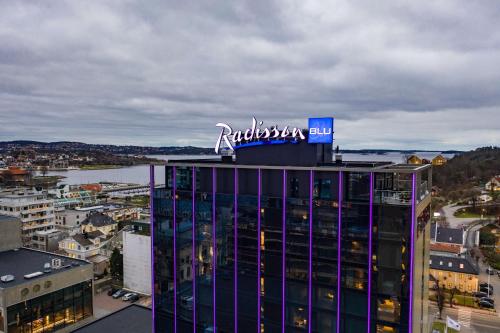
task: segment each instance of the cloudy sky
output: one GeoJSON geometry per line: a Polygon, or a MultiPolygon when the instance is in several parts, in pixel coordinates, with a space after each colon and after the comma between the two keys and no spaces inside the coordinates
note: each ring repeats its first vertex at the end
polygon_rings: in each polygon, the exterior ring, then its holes
{"type": "Polygon", "coordinates": [[[500,4],[496,1],[409,1],[405,4],[393,1],[272,1],[268,0],[222,1],[109,0],[105,1],[22,1],[0,0],[0,140],[30,139],[44,141],[72,140],[81,142],[147,145],[184,145],[213,146],[218,135],[216,122],[223,121],[240,128],[249,127],[253,115],[267,124],[306,126],[309,116],[332,116],[336,118],[336,141],[343,148],[467,149],[500,143],[500,4]]]}

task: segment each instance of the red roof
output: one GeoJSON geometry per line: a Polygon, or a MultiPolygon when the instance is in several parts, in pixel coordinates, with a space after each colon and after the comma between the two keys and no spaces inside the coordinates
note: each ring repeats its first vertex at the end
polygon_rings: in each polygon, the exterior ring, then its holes
{"type": "Polygon", "coordinates": [[[16,167],[12,166],[8,168],[8,173],[12,174],[13,175],[27,175],[28,173],[29,172],[19,167],[16,167]]]}
{"type": "Polygon", "coordinates": [[[460,254],[461,248],[459,245],[451,244],[435,243],[431,243],[430,246],[430,250],[432,251],[445,252],[457,254],[460,254]]]}

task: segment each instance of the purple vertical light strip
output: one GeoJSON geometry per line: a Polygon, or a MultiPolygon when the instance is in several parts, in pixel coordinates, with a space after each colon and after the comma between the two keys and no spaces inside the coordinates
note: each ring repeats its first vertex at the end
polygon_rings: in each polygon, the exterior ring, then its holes
{"type": "Polygon", "coordinates": [[[176,203],[177,199],[176,196],[177,196],[176,192],[177,188],[176,179],[176,167],[173,167],[173,262],[173,282],[174,304],[174,333],[177,333],[177,244],[176,242],[177,230],[176,203]]]}
{"type": "Polygon", "coordinates": [[[236,167],[234,170],[234,332],[237,333],[238,331],[238,170],[236,167]]]}
{"type": "Polygon", "coordinates": [[[338,214],[337,247],[338,247],[337,252],[337,309],[336,328],[336,332],[339,333],[340,331],[340,322],[341,304],[340,300],[341,290],[341,251],[342,239],[341,241],[342,233],[342,197],[343,193],[342,189],[343,185],[343,172],[339,170],[338,193],[338,214]]]}
{"type": "Polygon", "coordinates": [[[212,239],[213,245],[212,272],[213,286],[212,290],[213,294],[213,324],[214,332],[217,332],[216,323],[216,277],[217,255],[217,246],[216,223],[216,179],[217,181],[216,174],[216,169],[214,166],[212,169],[212,239]]]}
{"type": "Polygon", "coordinates": [[[193,333],[196,333],[197,318],[196,308],[197,301],[196,300],[196,263],[197,259],[196,250],[196,209],[195,205],[196,199],[196,169],[194,166],[192,169],[192,274],[193,278],[192,279],[193,301],[193,333]]]}
{"type": "Polygon", "coordinates": [[[283,171],[283,199],[282,206],[282,333],[285,333],[285,320],[286,318],[285,313],[286,303],[285,297],[286,265],[286,182],[287,173],[285,168],[283,171]]]}
{"type": "Polygon", "coordinates": [[[372,247],[373,227],[373,202],[374,180],[374,173],[371,171],[370,175],[369,206],[369,217],[368,240],[368,296],[367,319],[367,333],[371,333],[371,305],[372,299],[371,301],[372,279],[372,261],[373,251],[372,247]]]}
{"type": "Polygon", "coordinates": [[[259,167],[258,172],[258,200],[257,231],[257,239],[258,243],[257,256],[257,303],[258,310],[257,317],[257,333],[261,333],[261,273],[261,216],[261,190],[262,192],[261,183],[261,170],[259,167]]]}
{"type": "Polygon", "coordinates": [[[312,263],[313,229],[313,220],[312,216],[313,208],[313,170],[310,170],[309,198],[309,255],[308,262],[309,260],[308,274],[308,280],[309,278],[308,287],[308,333],[312,333],[312,263]]]}
{"type": "Polygon", "coordinates": [[[408,332],[411,333],[413,332],[413,278],[414,256],[414,236],[416,217],[416,175],[414,172],[412,175],[412,197],[411,220],[410,243],[410,277],[409,300],[409,328],[408,332]]]}
{"type": "Polygon", "coordinates": [[[151,245],[151,280],[152,314],[152,333],[155,333],[156,329],[155,324],[155,281],[154,260],[155,260],[154,255],[154,208],[153,204],[154,200],[155,178],[155,172],[154,165],[150,165],[150,223],[151,245]]]}

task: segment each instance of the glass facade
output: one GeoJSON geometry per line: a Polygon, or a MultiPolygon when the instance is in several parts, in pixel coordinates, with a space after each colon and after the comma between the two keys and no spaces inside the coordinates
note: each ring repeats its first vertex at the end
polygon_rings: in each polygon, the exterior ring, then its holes
{"type": "Polygon", "coordinates": [[[30,333],[53,332],[78,322],[93,315],[92,292],[92,281],[86,281],[27,301],[7,307],[7,317],[8,333],[30,333]]]}
{"type": "Polygon", "coordinates": [[[221,167],[198,164],[187,166],[166,165],[166,185],[154,191],[154,299],[156,332],[259,332],[319,332],[406,332],[413,333],[425,331],[428,267],[426,263],[428,235],[428,194],[424,191],[430,179],[423,180],[418,172],[382,172],[367,168],[361,171],[296,168],[221,167]]]}

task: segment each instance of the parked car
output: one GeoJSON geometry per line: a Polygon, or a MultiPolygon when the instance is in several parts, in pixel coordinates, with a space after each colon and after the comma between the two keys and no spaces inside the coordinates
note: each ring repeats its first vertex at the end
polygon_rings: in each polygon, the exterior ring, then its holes
{"type": "Polygon", "coordinates": [[[479,299],[485,297],[489,296],[488,295],[487,293],[479,291],[480,292],[474,292],[473,295],[474,297],[479,299]]]}
{"type": "Polygon", "coordinates": [[[123,302],[124,301],[130,301],[132,297],[133,298],[135,296],[137,296],[137,294],[133,293],[128,293],[126,294],[122,297],[123,302]]]}
{"type": "Polygon", "coordinates": [[[490,275],[494,275],[496,273],[495,270],[490,267],[489,266],[486,270],[486,273],[490,275]]]}
{"type": "Polygon", "coordinates": [[[481,301],[486,301],[494,305],[494,300],[492,298],[486,297],[484,297],[479,300],[481,301]]]}
{"type": "Polygon", "coordinates": [[[482,287],[480,287],[480,291],[488,294],[489,292],[490,296],[493,292],[494,291],[490,288],[482,287]]]}
{"type": "Polygon", "coordinates": [[[107,295],[110,296],[111,296],[116,293],[119,289],[115,288],[112,288],[108,290],[107,295]]]}
{"type": "Polygon", "coordinates": [[[139,300],[140,298],[141,297],[137,294],[135,294],[130,297],[130,302],[134,303],[135,302],[139,300]]]}
{"type": "Polygon", "coordinates": [[[480,288],[490,288],[492,292],[494,289],[492,285],[485,282],[486,283],[481,283],[480,286],[480,288]]]}
{"type": "Polygon", "coordinates": [[[122,289],[120,289],[111,296],[115,299],[117,299],[124,296],[126,293],[127,295],[127,291],[126,291],[122,289]]]}
{"type": "Polygon", "coordinates": [[[487,301],[479,301],[479,307],[484,308],[486,308],[493,309],[494,307],[495,306],[487,301]]]}

